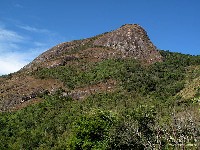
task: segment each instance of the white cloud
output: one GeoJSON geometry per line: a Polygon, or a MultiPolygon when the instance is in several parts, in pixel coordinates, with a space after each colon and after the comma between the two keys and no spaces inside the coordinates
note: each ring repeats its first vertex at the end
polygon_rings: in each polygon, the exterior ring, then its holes
{"type": "Polygon", "coordinates": [[[10,52],[2,53],[0,56],[0,75],[8,74],[11,73],[15,72],[19,70],[29,63],[40,54],[46,50],[47,50],[47,47],[37,48],[38,47],[31,49],[30,49],[26,52],[10,52]]]}
{"type": "Polygon", "coordinates": [[[19,45],[16,43],[2,42],[0,39],[0,52],[2,56],[2,53],[8,52],[20,49],[19,45]]]}
{"type": "Polygon", "coordinates": [[[22,25],[18,26],[18,27],[27,31],[41,33],[50,33],[50,31],[46,29],[41,29],[33,27],[26,25],[22,25]]]}
{"type": "Polygon", "coordinates": [[[0,26],[0,75],[12,73],[17,71],[27,64],[35,57],[40,53],[45,50],[44,48],[44,44],[42,47],[42,43],[32,42],[36,44],[29,45],[32,47],[24,48],[23,45],[31,41],[28,41],[22,36],[18,33],[14,31],[4,28],[6,27],[0,26]]]}
{"type": "Polygon", "coordinates": [[[5,28],[0,27],[0,42],[2,43],[3,42],[7,43],[7,42],[11,43],[20,42],[24,40],[24,38],[17,33],[13,31],[5,29],[5,28]]]}
{"type": "Polygon", "coordinates": [[[19,43],[22,43],[23,41],[23,37],[16,33],[16,32],[9,30],[1,28],[0,29],[0,75],[7,74],[18,71],[18,70],[24,66],[27,62],[26,62],[22,59],[22,55],[16,53],[16,51],[20,49],[19,43]]]}
{"type": "Polygon", "coordinates": [[[43,47],[48,45],[45,43],[39,42],[35,41],[37,42],[33,42],[34,45],[38,47],[43,47]]]}
{"type": "Polygon", "coordinates": [[[7,74],[18,71],[20,69],[29,62],[27,62],[27,61],[23,59],[24,56],[20,54],[14,53],[6,53],[5,55],[1,55],[0,58],[0,75],[7,74]]]}
{"type": "Polygon", "coordinates": [[[48,49],[55,44],[60,42],[57,41],[62,38],[58,35],[51,32],[46,29],[40,29],[26,25],[27,26],[16,26],[19,28],[23,29],[27,31],[34,32],[35,34],[33,37],[29,32],[21,34],[20,32],[21,30],[16,31],[8,29],[1,21],[0,24],[0,75],[12,73],[17,71],[23,67],[44,51],[48,49]],[[54,38],[52,41],[52,37],[54,36],[57,35],[56,37],[60,37],[55,40],[54,38]]]}

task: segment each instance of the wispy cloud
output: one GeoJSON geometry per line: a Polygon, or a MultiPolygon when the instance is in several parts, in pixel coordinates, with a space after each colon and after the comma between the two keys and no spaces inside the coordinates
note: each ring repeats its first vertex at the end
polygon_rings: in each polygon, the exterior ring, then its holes
{"type": "Polygon", "coordinates": [[[50,33],[50,31],[46,29],[42,29],[34,27],[33,27],[26,25],[22,25],[18,26],[18,27],[27,31],[41,33],[50,33]]]}
{"type": "Polygon", "coordinates": [[[32,43],[37,47],[46,47],[47,45],[47,43],[45,43],[36,41],[32,43]]]}
{"type": "Polygon", "coordinates": [[[20,3],[16,3],[15,2],[14,7],[19,8],[23,8],[23,5],[19,4],[20,3]]]}
{"type": "Polygon", "coordinates": [[[46,29],[33,27],[34,26],[25,25],[21,25],[19,26],[20,23],[14,24],[16,25],[12,28],[8,28],[4,23],[0,21],[0,75],[12,73],[17,71],[23,67],[31,61],[40,54],[54,45],[61,42],[61,38],[63,41],[63,37],[62,37],[55,33],[46,29]],[[56,36],[58,38],[52,38],[56,36]]]}
{"type": "Polygon", "coordinates": [[[6,52],[1,55],[0,56],[0,75],[2,75],[12,73],[17,71],[24,67],[26,65],[40,54],[44,51],[47,50],[47,47],[40,47],[36,48],[30,49],[26,52],[16,52],[18,51],[10,52],[6,52]]]}
{"type": "Polygon", "coordinates": [[[22,54],[18,53],[6,53],[0,56],[0,65],[1,63],[0,70],[0,75],[7,74],[18,71],[20,69],[25,65],[28,63],[26,62],[28,61],[24,60],[24,56],[22,54]]]}
{"type": "Polygon", "coordinates": [[[47,49],[47,47],[44,43],[40,42],[33,42],[27,41],[27,38],[26,38],[19,33],[6,28],[2,26],[0,26],[0,75],[7,74],[18,71],[20,69],[27,64],[34,58],[46,49],[47,49]],[[28,44],[27,43],[31,43],[32,44],[27,47],[23,46],[28,44]]]}
{"type": "Polygon", "coordinates": [[[22,36],[15,32],[4,28],[0,27],[0,42],[2,43],[3,42],[8,43],[6,42],[13,43],[20,42],[24,40],[24,38],[22,36]]]}
{"type": "Polygon", "coordinates": [[[0,54],[1,52],[0,59],[0,75],[5,74],[6,74],[17,71],[18,70],[22,67],[27,63],[23,58],[23,55],[22,55],[16,51],[20,49],[20,48],[19,44],[24,42],[24,37],[19,34],[18,33],[11,30],[7,29],[3,27],[0,27],[0,54]]]}

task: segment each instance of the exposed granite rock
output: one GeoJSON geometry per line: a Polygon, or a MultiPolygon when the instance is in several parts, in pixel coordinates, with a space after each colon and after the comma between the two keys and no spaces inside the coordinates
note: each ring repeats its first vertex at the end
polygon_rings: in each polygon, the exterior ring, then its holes
{"type": "Polygon", "coordinates": [[[140,26],[136,24],[127,24],[125,25],[124,25],[118,29],[112,32],[109,32],[105,34],[101,37],[94,41],[94,45],[99,46],[111,47],[112,48],[122,52],[123,57],[133,57],[136,59],[144,60],[149,63],[152,63],[157,62],[162,60],[161,57],[160,53],[157,50],[157,49],[150,40],[145,30],[140,26]]]}

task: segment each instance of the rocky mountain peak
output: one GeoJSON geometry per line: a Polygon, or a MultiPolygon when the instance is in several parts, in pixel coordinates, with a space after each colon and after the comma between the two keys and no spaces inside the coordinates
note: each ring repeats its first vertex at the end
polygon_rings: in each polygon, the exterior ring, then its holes
{"type": "MultiPolygon", "coordinates": [[[[65,91],[69,91],[69,87],[66,84],[66,78],[71,75],[67,74],[64,78],[62,72],[66,73],[69,68],[78,72],[84,72],[89,67],[104,61],[110,60],[114,60],[130,58],[136,59],[145,64],[151,64],[157,62],[162,61],[161,54],[157,50],[157,49],[150,40],[146,32],[140,25],[136,24],[126,24],[117,29],[113,31],[109,32],[89,38],[80,40],[75,40],[70,42],[66,42],[56,45],[40,55],[29,64],[19,71],[8,78],[4,79],[0,82],[0,111],[3,111],[17,108],[23,106],[39,101],[38,96],[46,92],[52,93],[58,89],[64,89],[65,91]],[[56,75],[50,75],[51,71],[55,73],[61,75],[54,77],[56,75]],[[77,67],[80,70],[76,70],[77,67]]],[[[116,81],[110,80],[106,81],[106,85],[103,83],[95,84],[88,87],[87,86],[83,87],[78,86],[74,89],[70,91],[69,95],[73,98],[78,99],[88,96],[92,91],[106,91],[114,89],[116,81]],[[92,90],[86,90],[92,87],[92,90]]],[[[73,73],[73,71],[69,72],[67,73],[73,73]]]]}
{"type": "Polygon", "coordinates": [[[118,29],[103,35],[103,36],[94,41],[94,45],[101,46],[111,47],[112,48],[122,52],[123,53],[123,57],[134,57],[135,59],[139,59],[144,60],[149,63],[153,63],[156,62],[161,61],[161,56],[157,50],[157,49],[150,40],[146,32],[140,25],[136,24],[125,24],[118,29]]]}
{"type": "MultiPolygon", "coordinates": [[[[65,58],[74,57],[72,58],[77,57],[78,60],[80,56],[75,55],[71,56],[71,51],[73,51],[76,49],[83,50],[88,48],[92,48],[94,51],[96,47],[106,47],[114,50],[114,52],[109,52],[109,54],[107,54],[108,52],[102,49],[104,54],[103,53],[104,56],[108,55],[111,56],[110,54],[112,53],[112,56],[118,55],[118,56],[115,57],[127,58],[128,57],[137,59],[149,64],[162,61],[161,55],[160,54],[157,50],[157,49],[150,40],[146,32],[140,25],[136,24],[126,24],[113,31],[105,33],[105,34],[98,35],[94,37],[81,40],[77,40],[69,42],[65,42],[57,45],[48,50],[39,56],[32,62],[28,65],[24,67],[27,68],[31,68],[35,65],[37,66],[41,64],[42,64],[42,67],[46,66],[46,67],[59,65],[63,64],[63,60],[65,63],[65,58]],[[69,55],[65,54],[70,54],[70,57],[69,55]]],[[[102,57],[97,55],[93,57],[102,57]]],[[[85,51],[82,51],[83,54],[85,51]]],[[[102,53],[101,54],[98,55],[102,55],[102,53]]],[[[92,53],[94,52],[93,50],[92,53]]]]}

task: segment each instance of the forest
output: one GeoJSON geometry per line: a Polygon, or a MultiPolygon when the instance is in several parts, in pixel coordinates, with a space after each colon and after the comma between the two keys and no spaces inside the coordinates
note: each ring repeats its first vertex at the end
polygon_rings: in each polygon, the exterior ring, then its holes
{"type": "Polygon", "coordinates": [[[5,112],[0,113],[0,150],[17,149],[37,149],[41,150],[46,149],[93,150],[101,149],[102,150],[125,150],[160,149],[182,149],[195,150],[200,147],[200,86],[194,86],[190,83],[200,78],[200,56],[187,55],[168,51],[160,50],[164,62],[159,62],[149,65],[144,65],[138,61],[132,58],[126,59],[107,59],[100,62],[90,63],[82,63],[82,66],[75,67],[71,64],[54,68],[41,68],[31,74],[39,79],[52,78],[62,81],[66,87],[70,90],[113,80],[117,82],[115,89],[111,92],[106,91],[93,93],[83,100],[75,100],[69,96],[63,96],[64,89],[60,89],[51,94],[44,93],[37,96],[43,100],[39,103],[34,104],[17,111],[5,112]],[[195,90],[195,95],[191,98],[185,98],[183,90],[189,88],[195,90]]]}

